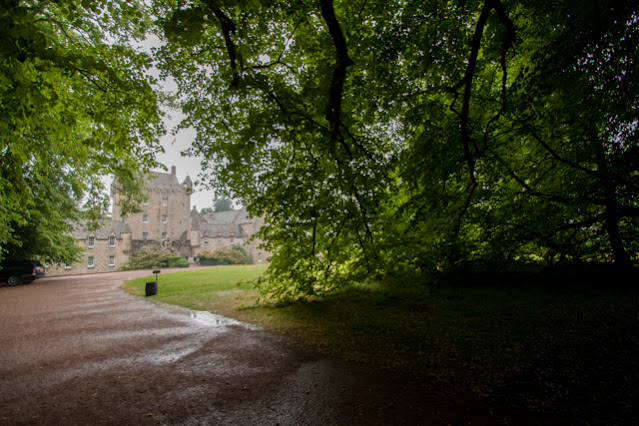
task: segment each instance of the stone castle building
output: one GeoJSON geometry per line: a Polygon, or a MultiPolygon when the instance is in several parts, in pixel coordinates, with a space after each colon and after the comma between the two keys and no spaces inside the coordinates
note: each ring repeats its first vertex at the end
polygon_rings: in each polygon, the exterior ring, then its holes
{"type": "Polygon", "coordinates": [[[219,248],[229,247],[237,244],[244,248],[254,264],[265,263],[269,254],[260,247],[260,241],[250,239],[264,224],[263,218],[250,218],[245,208],[220,212],[210,212],[202,215],[195,208],[191,209],[190,199],[193,188],[192,180],[187,176],[183,182],[179,182],[174,165],[170,174],[155,172],[146,186],[149,200],[141,205],[142,213],[122,216],[119,202],[121,198],[116,181],[111,186],[111,195],[113,203],[112,217],[96,232],[88,232],[79,226],[74,233],[77,243],[84,251],[80,260],[72,265],[52,266],[47,269],[47,275],[81,274],[117,271],[140,251],[153,250],[189,258],[192,262],[193,257],[204,251],[211,252],[219,248]]]}

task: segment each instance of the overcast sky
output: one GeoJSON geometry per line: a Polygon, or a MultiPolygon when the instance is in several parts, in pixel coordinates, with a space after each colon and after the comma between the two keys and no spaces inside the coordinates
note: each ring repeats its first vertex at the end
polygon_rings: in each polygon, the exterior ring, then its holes
{"type": "MultiPolygon", "coordinates": [[[[166,153],[157,155],[157,160],[167,168],[167,172],[170,172],[172,166],[176,166],[176,173],[179,181],[182,182],[188,175],[195,184],[194,188],[194,192],[191,198],[191,207],[196,206],[198,211],[205,207],[212,207],[213,204],[214,192],[205,190],[201,184],[196,184],[199,180],[198,176],[202,170],[201,163],[202,158],[186,157],[182,156],[181,152],[186,150],[191,144],[195,138],[195,131],[192,129],[181,130],[176,136],[172,134],[173,130],[179,123],[183,116],[181,111],[165,109],[166,115],[164,122],[167,133],[159,141],[164,148],[166,153]]],[[[149,33],[149,38],[143,42],[141,48],[151,54],[151,47],[156,47],[160,45],[160,40],[149,33]]],[[[175,92],[178,88],[172,80],[160,81],[163,90],[168,91],[175,92]]],[[[159,80],[159,73],[154,67],[150,71],[153,76],[159,80]]],[[[113,179],[109,179],[107,189],[113,179]]]]}
{"type": "MultiPolygon", "coordinates": [[[[165,153],[157,155],[157,160],[167,168],[166,172],[170,174],[172,165],[176,167],[176,174],[179,182],[183,182],[188,175],[195,184],[193,193],[191,197],[191,207],[196,206],[198,211],[205,207],[212,207],[213,204],[214,192],[209,190],[205,190],[201,184],[197,184],[199,179],[199,175],[202,170],[201,163],[202,158],[190,157],[181,156],[181,152],[187,149],[195,138],[195,131],[191,129],[182,130],[174,136],[171,131],[178,125],[182,115],[180,111],[167,111],[168,115],[164,121],[167,132],[160,140],[161,145],[165,148],[165,153]]],[[[107,190],[109,189],[112,178],[107,179],[107,190]]],[[[153,170],[155,171],[162,172],[162,170],[153,170]]]]}
{"type": "MultiPolygon", "coordinates": [[[[189,157],[182,156],[181,152],[187,149],[195,138],[195,131],[191,129],[182,130],[175,136],[172,135],[171,131],[179,122],[182,113],[178,111],[170,111],[171,119],[165,118],[165,126],[167,130],[167,134],[161,138],[161,143],[166,152],[157,156],[158,161],[167,167],[169,173],[172,166],[176,166],[176,173],[179,181],[182,182],[188,175],[194,183],[199,180],[198,176],[201,171],[201,158],[189,157]]],[[[191,207],[196,206],[198,211],[205,207],[211,207],[213,203],[214,191],[205,191],[201,184],[194,186],[194,192],[191,198],[191,207]]]]}
{"type": "MultiPolygon", "coordinates": [[[[196,135],[195,131],[191,129],[182,130],[176,135],[171,134],[180,121],[183,117],[182,111],[165,109],[166,115],[164,122],[167,133],[160,141],[166,152],[158,156],[158,161],[166,166],[169,172],[172,166],[176,166],[178,180],[182,182],[188,175],[195,184],[199,180],[198,177],[201,171],[201,162],[202,158],[186,157],[182,156],[181,152],[186,150],[194,140],[196,135]]],[[[205,191],[202,185],[194,185],[194,192],[191,198],[191,209],[195,205],[199,211],[205,207],[211,207],[213,204],[213,199],[214,195],[213,191],[205,191]]],[[[151,47],[160,47],[161,41],[153,35],[149,34],[142,47],[147,52],[151,53],[151,47]]],[[[163,90],[175,93],[178,87],[172,79],[158,81],[163,90]]],[[[153,67],[150,71],[154,77],[160,80],[159,72],[153,67]]]]}

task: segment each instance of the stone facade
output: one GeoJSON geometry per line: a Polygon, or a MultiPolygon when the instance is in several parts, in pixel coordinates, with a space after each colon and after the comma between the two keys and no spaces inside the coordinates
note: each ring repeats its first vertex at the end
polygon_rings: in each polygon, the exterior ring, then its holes
{"type": "Polygon", "coordinates": [[[200,253],[238,244],[244,247],[254,264],[267,263],[269,254],[259,247],[261,241],[251,240],[251,236],[257,232],[264,223],[262,218],[250,218],[245,208],[223,212],[212,212],[202,215],[195,209],[191,210],[190,201],[193,185],[189,177],[182,182],[177,179],[176,168],[172,167],[171,174],[163,173],[154,173],[146,188],[149,200],[142,207],[143,213],[122,216],[119,204],[120,196],[117,183],[112,184],[111,193],[113,203],[112,218],[99,230],[94,233],[83,231],[81,225],[74,233],[77,243],[84,251],[81,260],[71,265],[61,266],[51,266],[47,268],[47,275],[83,274],[114,271],[118,270],[136,254],[143,250],[157,250],[182,256],[192,258],[200,253]]]}
{"type": "Polygon", "coordinates": [[[237,245],[244,247],[254,264],[265,263],[269,254],[259,246],[261,242],[251,238],[264,224],[263,218],[250,218],[246,209],[242,209],[219,212],[211,212],[201,215],[194,209],[191,213],[191,219],[190,242],[192,253],[195,257],[202,252],[211,252],[217,249],[237,245]]]}
{"type": "Polygon", "coordinates": [[[109,272],[116,271],[130,259],[132,243],[130,226],[122,222],[107,221],[102,228],[95,232],[85,232],[80,225],[73,233],[79,247],[83,249],[84,253],[79,261],[70,265],[51,265],[47,267],[46,272],[47,276],[52,276],[72,274],[83,274],[109,272]]]}
{"type": "Polygon", "coordinates": [[[176,174],[176,168],[172,166],[172,174],[155,173],[153,179],[148,183],[146,188],[149,200],[141,206],[144,212],[139,214],[131,215],[125,217],[121,215],[119,203],[121,196],[117,190],[117,184],[112,184],[111,193],[113,203],[112,220],[121,221],[128,223],[132,228],[132,240],[151,240],[160,241],[168,239],[173,240],[179,239],[185,231],[189,229],[190,219],[190,198],[193,188],[193,184],[188,176],[181,184],[178,180],[176,174]]]}

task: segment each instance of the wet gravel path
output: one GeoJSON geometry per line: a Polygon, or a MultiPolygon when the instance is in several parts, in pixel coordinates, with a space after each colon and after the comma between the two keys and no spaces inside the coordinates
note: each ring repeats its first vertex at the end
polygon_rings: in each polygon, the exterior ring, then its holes
{"type": "Polygon", "coordinates": [[[27,285],[12,287],[0,283],[0,424],[76,424],[277,425],[440,424],[473,422],[478,419],[469,408],[449,401],[445,406],[430,397],[427,387],[415,380],[316,355],[295,341],[260,330],[227,318],[171,307],[128,295],[118,287],[124,280],[149,274],[149,270],[85,276],[44,278],[27,285]]]}

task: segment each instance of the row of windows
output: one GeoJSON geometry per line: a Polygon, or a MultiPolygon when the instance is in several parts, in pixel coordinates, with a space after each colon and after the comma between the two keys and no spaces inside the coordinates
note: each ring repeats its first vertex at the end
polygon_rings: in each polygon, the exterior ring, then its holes
{"type": "MultiPolygon", "coordinates": [[[[142,239],[144,240],[148,240],[148,232],[143,232],[142,235],[142,239]]],[[[162,234],[161,239],[164,240],[168,238],[167,234],[166,232],[162,232],[162,234]]]]}
{"type": "MultiPolygon", "coordinates": [[[[142,222],[144,223],[148,223],[149,220],[148,215],[149,214],[143,214],[142,217],[142,222]]],[[[161,218],[161,222],[166,224],[168,222],[168,218],[167,215],[162,215],[161,218]]]]}
{"type": "MultiPolygon", "coordinates": [[[[91,268],[95,267],[95,260],[94,256],[88,256],[87,259],[87,268],[91,268]]],[[[112,255],[108,257],[108,266],[115,266],[115,257],[116,256],[112,255]]],[[[69,270],[73,268],[71,264],[65,264],[64,267],[65,270],[69,270]]]]}
{"type": "MultiPolygon", "coordinates": [[[[88,248],[95,248],[95,236],[88,236],[88,248]]],[[[116,247],[116,238],[113,236],[109,236],[109,247],[116,247]]],[[[142,232],[142,240],[148,240],[148,232],[142,232]]],[[[161,236],[162,240],[167,239],[167,233],[163,231],[161,236]]],[[[209,244],[209,238],[204,238],[204,244],[209,244]]],[[[218,245],[222,245],[222,240],[218,237],[218,245]]],[[[234,239],[232,236],[230,239],[230,243],[234,243],[234,239]]]]}
{"type": "MultiPolygon", "coordinates": [[[[88,256],[87,259],[87,264],[88,268],[93,268],[95,265],[95,261],[93,256],[88,256]]],[[[115,257],[114,255],[110,255],[108,261],[108,266],[115,266],[115,257]]]]}
{"type": "MultiPolygon", "coordinates": [[[[209,238],[204,238],[204,244],[207,245],[208,245],[209,241],[209,238]]],[[[220,238],[218,238],[217,241],[218,241],[218,245],[222,245],[223,243],[222,239],[220,238]]],[[[232,243],[234,242],[234,238],[232,236],[230,239],[230,243],[232,243]]]]}
{"type": "MultiPolygon", "coordinates": [[[[95,237],[93,236],[89,236],[88,239],[88,248],[94,248],[95,246],[95,237]]],[[[109,247],[115,247],[116,245],[116,240],[115,236],[110,236],[109,239],[109,247]]]]}
{"type": "MultiPolygon", "coordinates": [[[[163,207],[167,207],[168,205],[168,199],[169,198],[166,197],[162,198],[162,205],[163,207]]],[[[143,206],[144,204],[145,206],[149,204],[148,201],[147,202],[143,202],[143,206]]]]}

